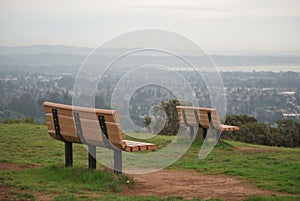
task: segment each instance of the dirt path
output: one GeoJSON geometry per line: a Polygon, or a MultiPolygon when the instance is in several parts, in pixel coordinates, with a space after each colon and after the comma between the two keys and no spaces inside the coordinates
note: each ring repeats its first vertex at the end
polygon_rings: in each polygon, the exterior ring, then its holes
{"type": "Polygon", "coordinates": [[[269,148],[261,148],[255,147],[241,146],[237,146],[234,148],[240,151],[251,152],[278,152],[278,149],[271,147],[273,148],[267,147],[269,148]]]}
{"type": "Polygon", "coordinates": [[[143,175],[132,175],[137,184],[135,189],[129,188],[124,190],[123,194],[128,195],[154,195],[162,197],[172,196],[176,197],[177,196],[182,197],[188,199],[197,198],[206,199],[213,198],[217,198],[229,200],[240,200],[244,199],[253,195],[287,195],[282,193],[270,191],[262,190],[256,188],[248,184],[244,181],[233,178],[228,176],[218,175],[200,175],[197,171],[183,170],[162,170],[160,171],[143,175]]]}
{"type": "Polygon", "coordinates": [[[42,165],[26,165],[14,164],[4,163],[0,163],[0,170],[21,170],[29,168],[33,168],[41,166],[42,165]]]}
{"type": "MultiPolygon", "coordinates": [[[[242,200],[253,195],[287,195],[282,193],[270,191],[261,190],[241,180],[227,176],[221,175],[200,175],[200,172],[189,170],[163,170],[149,174],[133,175],[129,175],[135,179],[137,184],[135,188],[125,188],[121,195],[155,195],[161,197],[166,197],[170,196],[177,197],[182,197],[187,199],[198,198],[204,199],[217,198],[228,200],[242,200]]],[[[18,165],[14,164],[0,163],[0,170],[20,170],[28,168],[34,168],[39,165],[34,166],[18,165]]],[[[54,196],[45,195],[35,192],[36,200],[51,200],[54,196]]],[[[11,189],[5,186],[0,186],[0,200],[2,200],[4,195],[11,189]]]]}

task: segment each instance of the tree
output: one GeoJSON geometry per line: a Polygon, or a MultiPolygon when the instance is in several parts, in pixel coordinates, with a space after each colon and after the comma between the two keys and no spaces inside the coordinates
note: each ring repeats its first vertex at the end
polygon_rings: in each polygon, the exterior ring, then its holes
{"type": "MultiPolygon", "coordinates": [[[[176,106],[183,105],[187,105],[187,103],[181,103],[176,99],[171,99],[167,101],[161,102],[162,103],[154,108],[157,108],[153,110],[153,115],[156,116],[161,116],[161,110],[157,109],[160,108],[161,108],[165,111],[166,117],[166,119],[164,119],[161,121],[157,121],[158,124],[165,122],[163,129],[160,130],[159,134],[166,135],[176,135],[180,126],[180,124],[176,108],[176,106]]],[[[153,120],[151,117],[147,116],[144,118],[144,122],[145,126],[149,128],[149,126],[153,120]]],[[[161,125],[157,126],[160,127],[160,126],[161,125]]]]}
{"type": "Polygon", "coordinates": [[[253,117],[246,115],[229,115],[231,116],[226,116],[225,119],[225,124],[230,125],[236,126],[240,126],[244,124],[249,123],[257,122],[257,120],[253,117]]]}
{"type": "Polygon", "coordinates": [[[150,131],[151,117],[147,116],[145,116],[144,120],[143,124],[144,122],[144,124],[148,129],[150,131]]]}

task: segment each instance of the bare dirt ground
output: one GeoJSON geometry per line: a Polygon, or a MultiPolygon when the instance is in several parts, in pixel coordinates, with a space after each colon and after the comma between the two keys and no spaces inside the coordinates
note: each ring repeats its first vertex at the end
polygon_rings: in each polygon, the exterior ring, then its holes
{"type": "Polygon", "coordinates": [[[241,151],[250,152],[268,152],[273,151],[271,152],[275,152],[278,150],[275,148],[263,148],[253,147],[241,146],[237,146],[234,148],[241,151]]]}
{"type": "MultiPolygon", "coordinates": [[[[19,194],[26,194],[29,192],[27,192],[24,190],[15,189],[15,188],[1,184],[1,180],[0,182],[0,201],[17,200],[19,200],[18,195],[19,194]]],[[[40,164],[36,165],[24,165],[14,164],[4,163],[0,163],[0,171],[3,170],[23,170],[29,168],[36,168],[41,166],[40,164]]],[[[38,192],[34,192],[35,198],[40,201],[43,201],[52,200],[53,196],[52,195],[48,195],[42,194],[38,192]]],[[[31,192],[29,193],[31,194],[33,193],[31,192]]]]}
{"type": "Polygon", "coordinates": [[[14,164],[4,163],[0,163],[0,170],[24,170],[22,169],[32,168],[40,166],[41,165],[24,165],[14,164]]]}
{"type": "MultiPolygon", "coordinates": [[[[166,197],[170,196],[177,197],[182,197],[186,199],[199,198],[204,199],[215,198],[219,198],[227,200],[241,200],[254,195],[287,195],[282,193],[258,189],[246,182],[232,177],[220,175],[201,175],[199,172],[190,170],[163,170],[148,174],[134,175],[130,175],[136,182],[136,187],[125,188],[121,195],[155,195],[161,197],[166,197]]],[[[22,170],[28,168],[34,168],[37,166],[28,166],[4,163],[0,163],[0,170],[22,170]]],[[[9,187],[0,185],[0,201],[5,200],[10,198],[14,198],[14,196],[10,197],[1,197],[13,190],[18,191],[9,187]]],[[[45,195],[35,192],[29,192],[34,194],[37,200],[49,200],[53,199],[53,196],[45,195]]]]}
{"type": "Polygon", "coordinates": [[[141,175],[132,175],[137,184],[135,189],[128,188],[122,193],[126,195],[154,195],[162,197],[166,197],[170,196],[177,197],[182,197],[186,199],[198,198],[202,199],[217,198],[228,200],[241,200],[254,195],[287,195],[282,193],[258,189],[244,181],[224,175],[201,175],[198,171],[184,170],[163,170],[153,173],[141,175]]]}

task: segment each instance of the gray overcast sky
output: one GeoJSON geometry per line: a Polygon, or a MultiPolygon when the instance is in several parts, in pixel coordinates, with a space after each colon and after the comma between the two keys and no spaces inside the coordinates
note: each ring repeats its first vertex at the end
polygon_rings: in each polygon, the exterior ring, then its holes
{"type": "Polygon", "coordinates": [[[138,29],[149,28],[155,28],[169,30],[183,35],[191,39],[210,54],[283,54],[300,55],[300,0],[184,0],[138,0],[114,0],[110,1],[92,0],[26,0],[22,1],[16,0],[0,0],[0,46],[16,46],[42,44],[96,47],[107,40],[122,33],[138,29]]]}

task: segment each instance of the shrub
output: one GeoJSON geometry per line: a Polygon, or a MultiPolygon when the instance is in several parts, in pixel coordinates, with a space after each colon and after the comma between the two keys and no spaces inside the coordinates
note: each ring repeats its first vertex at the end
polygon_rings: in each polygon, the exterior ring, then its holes
{"type": "Polygon", "coordinates": [[[226,124],[236,125],[240,127],[240,131],[234,131],[223,133],[223,139],[227,139],[249,143],[265,145],[273,146],[296,147],[300,147],[300,123],[293,121],[289,119],[282,119],[276,121],[277,126],[273,127],[268,123],[258,122],[254,117],[250,117],[246,115],[234,115],[230,116],[227,116],[225,120],[226,124]]]}

